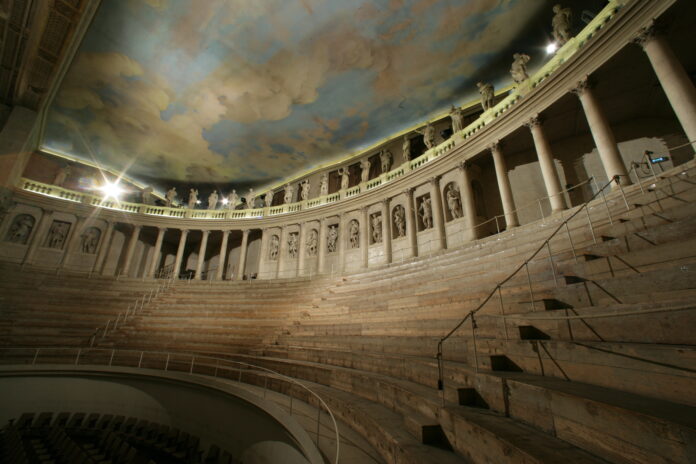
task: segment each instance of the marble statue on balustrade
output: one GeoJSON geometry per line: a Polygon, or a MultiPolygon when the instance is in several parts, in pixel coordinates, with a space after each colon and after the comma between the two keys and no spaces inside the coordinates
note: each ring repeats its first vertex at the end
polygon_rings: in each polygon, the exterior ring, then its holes
{"type": "Polygon", "coordinates": [[[229,193],[228,200],[228,207],[230,210],[234,210],[239,201],[239,195],[237,194],[235,189],[234,188],[230,194],[229,193]]]}
{"type": "Polygon", "coordinates": [[[100,229],[93,227],[89,227],[81,236],[81,242],[80,246],[82,253],[91,254],[96,254],[98,244],[101,233],[100,229]]]}
{"type": "Polygon", "coordinates": [[[391,151],[387,149],[380,150],[380,153],[381,171],[383,174],[389,172],[392,166],[393,158],[391,151]]]}
{"type": "Polygon", "coordinates": [[[324,196],[328,195],[328,188],[329,184],[328,179],[328,173],[324,173],[321,177],[320,182],[320,196],[324,196]]]}
{"type": "Polygon", "coordinates": [[[20,214],[15,217],[7,235],[6,240],[13,243],[22,244],[22,245],[27,243],[30,235],[35,223],[35,220],[33,216],[26,214],[20,214]]]}
{"type": "Polygon", "coordinates": [[[395,233],[397,238],[405,236],[406,231],[405,208],[401,205],[397,205],[393,211],[393,221],[395,225],[395,233]]]}
{"type": "Polygon", "coordinates": [[[213,210],[217,209],[219,198],[219,196],[216,190],[215,190],[209,195],[208,200],[208,208],[209,210],[213,210]]]}
{"type": "Polygon", "coordinates": [[[280,241],[278,236],[274,234],[271,238],[269,246],[269,259],[273,261],[277,260],[278,258],[280,241]]]}
{"type": "Polygon", "coordinates": [[[153,190],[154,190],[151,186],[147,186],[142,190],[141,194],[141,198],[142,204],[147,205],[154,205],[154,199],[153,190]]]}
{"type": "Polygon", "coordinates": [[[177,195],[176,188],[173,187],[169,189],[165,195],[165,206],[168,207],[172,207],[175,201],[176,201],[177,195]]]}
{"type": "Polygon", "coordinates": [[[371,163],[369,159],[365,159],[360,162],[361,172],[361,182],[364,183],[368,181],[370,172],[371,163]]]}
{"type": "Polygon", "coordinates": [[[479,92],[481,96],[481,104],[484,111],[491,109],[494,105],[495,95],[494,91],[494,87],[491,83],[486,83],[478,82],[477,85],[479,92]]]}
{"type": "Polygon", "coordinates": [[[60,187],[64,186],[64,185],[68,178],[71,174],[72,169],[70,165],[66,165],[59,169],[54,179],[53,184],[60,187]]]}
{"type": "Polygon", "coordinates": [[[380,213],[376,213],[371,216],[372,235],[372,239],[373,243],[382,243],[382,219],[380,213]]]}
{"type": "Polygon", "coordinates": [[[292,258],[296,258],[298,254],[298,244],[299,240],[298,237],[298,233],[290,233],[288,237],[288,255],[292,258]]]}
{"type": "Polygon", "coordinates": [[[424,228],[428,229],[432,228],[433,223],[432,216],[432,205],[431,200],[429,196],[425,196],[422,200],[419,207],[419,215],[421,218],[424,228]]]}
{"type": "Polygon", "coordinates": [[[61,221],[53,221],[48,233],[46,241],[46,246],[49,248],[58,249],[62,249],[68,234],[70,227],[70,223],[65,222],[61,221]]]}
{"type": "Polygon", "coordinates": [[[329,226],[327,241],[327,249],[329,253],[337,251],[338,235],[338,226],[336,225],[329,226]]]}
{"type": "Polygon", "coordinates": [[[556,4],[553,8],[554,16],[552,20],[553,36],[558,45],[561,46],[565,44],[570,38],[570,33],[572,18],[572,10],[569,8],[563,8],[560,4],[556,4]]]}
{"type": "Polygon", "coordinates": [[[350,244],[352,249],[359,248],[360,233],[359,230],[359,224],[357,220],[354,219],[350,221],[349,228],[350,244]]]}
{"type": "Polygon", "coordinates": [[[518,84],[524,81],[529,78],[527,71],[527,64],[530,60],[530,56],[525,54],[515,53],[513,56],[513,62],[511,66],[510,72],[514,82],[518,84]]]}
{"type": "Polygon", "coordinates": [[[402,146],[402,155],[403,163],[408,163],[411,159],[412,154],[411,141],[408,135],[404,135],[402,146]]]}
{"type": "Polygon", "coordinates": [[[310,230],[306,243],[307,256],[311,257],[316,256],[318,248],[318,233],[316,229],[310,230]]]}
{"type": "Polygon", "coordinates": [[[428,150],[436,145],[436,135],[434,126],[429,122],[424,128],[418,129],[417,128],[416,132],[423,135],[423,141],[428,150]]]}
{"type": "Polygon", "coordinates": [[[264,203],[265,207],[271,207],[273,199],[274,194],[272,190],[270,190],[265,194],[264,199],[264,203]]]}
{"type": "Polygon", "coordinates": [[[188,201],[188,208],[193,210],[198,202],[198,195],[199,193],[197,189],[195,189],[191,188],[190,191],[188,201]]]}
{"type": "Polygon", "coordinates": [[[294,191],[294,187],[290,184],[289,183],[285,185],[284,193],[284,204],[288,204],[293,202],[294,191]]]}
{"type": "Polygon", "coordinates": [[[340,177],[341,175],[341,190],[345,190],[349,188],[349,169],[346,167],[341,167],[343,168],[339,168],[338,173],[340,177]]]}
{"type": "Polygon", "coordinates": [[[253,189],[254,188],[249,188],[246,198],[246,204],[247,202],[246,208],[249,209],[254,209],[255,207],[256,199],[256,195],[253,189]]]}
{"type": "Polygon", "coordinates": [[[301,183],[301,187],[300,196],[302,201],[307,201],[309,198],[311,187],[310,181],[307,179],[301,183]]]}
{"type": "Polygon", "coordinates": [[[456,107],[452,104],[451,109],[449,114],[451,119],[452,125],[452,129],[453,133],[457,133],[463,129],[463,125],[464,115],[462,110],[460,107],[456,107]]]}
{"type": "Polygon", "coordinates": [[[448,208],[450,214],[453,219],[457,219],[462,217],[462,210],[461,206],[460,193],[453,183],[451,184],[446,192],[446,200],[448,208]]]}

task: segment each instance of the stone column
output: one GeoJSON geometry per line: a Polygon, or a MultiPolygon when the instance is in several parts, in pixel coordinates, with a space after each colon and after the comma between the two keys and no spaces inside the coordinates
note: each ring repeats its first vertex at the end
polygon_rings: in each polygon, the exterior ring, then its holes
{"type": "Polygon", "coordinates": [[[435,248],[437,250],[447,249],[446,233],[441,191],[440,189],[439,176],[435,176],[430,179],[430,189],[431,205],[433,217],[433,223],[436,235],[435,248]]]}
{"type": "Polygon", "coordinates": [[[390,199],[388,198],[381,201],[382,208],[382,236],[384,251],[385,259],[385,263],[390,264],[392,261],[392,239],[391,224],[390,203],[390,199]]]}
{"type": "Polygon", "coordinates": [[[130,269],[134,252],[142,226],[136,224],[133,228],[130,238],[127,245],[126,252],[121,274],[128,276],[130,276],[130,269]]]}
{"type": "Polygon", "coordinates": [[[418,257],[417,227],[416,212],[414,196],[414,188],[410,187],[403,192],[406,196],[406,231],[411,250],[411,257],[418,257]]]}
{"type": "Polygon", "coordinates": [[[179,243],[174,265],[173,270],[173,278],[178,280],[180,273],[183,256],[185,249],[187,237],[189,230],[187,229],[182,229],[179,243]]]}
{"type": "Polygon", "coordinates": [[[53,211],[48,210],[44,210],[42,215],[31,237],[31,241],[23,260],[22,265],[27,264],[29,265],[33,264],[33,258],[42,240],[44,239],[53,217],[53,211]]]}
{"type": "Polygon", "coordinates": [[[99,249],[91,272],[99,273],[103,272],[103,267],[109,252],[110,246],[110,241],[111,241],[115,224],[112,221],[107,222],[107,226],[106,230],[100,239],[99,249]]]}
{"type": "Polygon", "coordinates": [[[277,266],[276,277],[280,278],[283,271],[283,266],[285,259],[285,254],[287,250],[287,229],[284,225],[281,229],[280,240],[278,254],[277,266]]]}
{"type": "Polygon", "coordinates": [[[696,90],[688,74],[674,53],[664,36],[656,32],[653,24],[642,30],[636,41],[644,50],[670,103],[692,146],[696,151],[696,90]]]}
{"type": "Polygon", "coordinates": [[[152,279],[157,269],[157,266],[160,260],[160,256],[164,235],[167,229],[159,227],[158,232],[157,238],[152,253],[152,259],[146,276],[152,279]]]}
{"type": "Polygon", "coordinates": [[[237,281],[243,279],[246,261],[248,244],[249,229],[244,229],[243,231],[242,240],[240,248],[240,252],[238,264],[238,271],[235,277],[237,281]]]}
{"type": "Polygon", "coordinates": [[[258,278],[261,279],[265,278],[265,267],[264,263],[268,256],[268,238],[269,240],[268,228],[263,228],[259,255],[258,266],[258,278]]]}
{"type": "Polygon", "coordinates": [[[368,268],[369,262],[369,224],[368,207],[362,207],[361,210],[360,235],[361,261],[361,268],[368,268]]]}
{"type": "Polygon", "coordinates": [[[299,226],[300,226],[299,237],[298,257],[297,276],[305,275],[305,268],[306,246],[305,242],[306,230],[306,222],[302,222],[299,226]]]}
{"type": "Polygon", "coordinates": [[[196,271],[194,276],[195,280],[200,280],[202,275],[202,268],[204,264],[205,260],[205,255],[207,247],[207,243],[210,231],[208,230],[202,230],[201,244],[200,242],[196,271]]]}
{"type": "Polygon", "coordinates": [[[345,213],[341,213],[339,217],[338,239],[339,253],[339,268],[338,270],[341,274],[345,268],[346,237],[345,213]]]}
{"type": "Polygon", "coordinates": [[[545,186],[547,194],[549,197],[552,212],[557,212],[566,209],[565,199],[562,193],[562,189],[558,174],[554,162],[554,160],[550,145],[543,130],[541,120],[538,115],[534,115],[526,124],[531,131],[545,186]]]}
{"type": "Polygon", "coordinates": [[[63,269],[66,265],[78,242],[86,219],[85,217],[78,217],[76,222],[71,229],[64,254],[63,255],[59,264],[58,269],[63,269]]]}
{"type": "Polygon", "coordinates": [[[318,268],[317,273],[321,274],[325,272],[326,250],[326,239],[327,235],[326,226],[326,218],[321,218],[320,223],[318,251],[318,268]]]}
{"type": "MultiPolygon", "coordinates": [[[[626,185],[631,183],[628,173],[621,157],[614,135],[604,114],[600,107],[595,95],[588,83],[587,79],[583,79],[573,91],[578,95],[581,103],[607,177],[611,179],[616,175],[621,175],[621,184],[626,185]]],[[[612,188],[618,187],[617,183],[613,183],[612,188]]]]}
{"type": "Polygon", "coordinates": [[[519,225],[518,219],[513,198],[511,187],[508,176],[506,163],[502,154],[499,143],[494,143],[488,147],[493,157],[498,185],[504,213],[506,221],[506,229],[510,229],[519,225]]]}
{"type": "Polygon", "coordinates": [[[218,266],[216,274],[216,280],[223,280],[225,267],[226,267],[227,249],[230,230],[225,230],[221,232],[223,232],[221,245],[218,262],[218,266]]]}
{"type": "Polygon", "coordinates": [[[463,212],[467,229],[470,231],[470,239],[475,240],[479,238],[479,231],[477,227],[478,223],[474,194],[473,192],[469,170],[470,166],[470,162],[461,162],[458,166],[460,177],[460,190],[463,212]]]}

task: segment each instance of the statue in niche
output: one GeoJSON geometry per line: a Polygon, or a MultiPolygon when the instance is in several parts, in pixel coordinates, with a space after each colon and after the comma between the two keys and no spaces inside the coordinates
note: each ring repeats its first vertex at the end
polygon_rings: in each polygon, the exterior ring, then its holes
{"type": "Polygon", "coordinates": [[[341,190],[345,190],[349,188],[349,169],[346,167],[341,167],[343,168],[339,168],[338,173],[341,177],[341,190]]]}
{"type": "Polygon", "coordinates": [[[154,205],[153,190],[152,186],[147,186],[142,190],[141,195],[142,204],[149,205],[154,205]]]}
{"type": "Polygon", "coordinates": [[[464,117],[462,109],[460,107],[456,107],[452,104],[450,112],[450,116],[452,124],[452,129],[453,133],[457,133],[463,129],[463,119],[464,117]]]}
{"type": "Polygon", "coordinates": [[[327,246],[328,252],[335,252],[337,248],[338,236],[338,226],[336,225],[329,226],[327,242],[327,246]]]}
{"type": "Polygon", "coordinates": [[[59,169],[55,178],[54,179],[53,184],[60,187],[64,185],[68,178],[71,174],[72,169],[70,165],[66,165],[59,169]]]}
{"type": "Polygon", "coordinates": [[[271,238],[269,246],[269,259],[273,261],[277,260],[279,252],[279,245],[280,243],[279,238],[277,235],[273,235],[271,238]]]}
{"type": "Polygon", "coordinates": [[[365,159],[360,162],[361,172],[361,182],[364,183],[368,181],[370,172],[371,162],[367,159],[365,159]]]}
{"type": "Polygon", "coordinates": [[[26,214],[21,214],[16,216],[9,230],[6,240],[13,243],[22,244],[26,244],[28,240],[35,223],[35,220],[33,216],[26,214]]]}
{"type": "Polygon", "coordinates": [[[301,190],[300,194],[302,201],[307,201],[309,198],[311,187],[310,181],[307,179],[301,183],[301,190]]]}
{"type": "Polygon", "coordinates": [[[360,235],[359,228],[359,224],[357,220],[353,219],[349,225],[349,231],[351,248],[355,249],[360,247],[359,242],[360,235]]]}
{"type": "Polygon", "coordinates": [[[460,197],[460,193],[457,187],[452,183],[447,190],[446,195],[446,200],[450,214],[453,219],[457,219],[462,217],[462,213],[460,197]]]}
{"type": "Polygon", "coordinates": [[[294,188],[291,184],[286,184],[285,188],[284,201],[285,205],[293,202],[294,188]]]}
{"type": "Polygon", "coordinates": [[[411,143],[410,139],[408,135],[404,135],[402,147],[402,154],[403,162],[406,163],[410,161],[412,155],[411,152],[411,143]]]}
{"type": "Polygon", "coordinates": [[[266,207],[270,207],[272,204],[274,194],[272,190],[270,190],[265,194],[264,199],[265,208],[266,207]]]}
{"type": "Polygon", "coordinates": [[[514,82],[518,84],[529,78],[527,71],[527,64],[530,60],[530,56],[525,54],[515,53],[513,56],[513,62],[510,71],[512,77],[514,82]]]}
{"type": "Polygon", "coordinates": [[[239,195],[237,194],[235,189],[233,189],[231,194],[229,195],[228,200],[228,208],[232,210],[234,210],[236,206],[239,201],[239,195]]]}
{"type": "Polygon", "coordinates": [[[165,206],[168,207],[172,207],[174,203],[176,200],[177,195],[176,188],[172,186],[167,192],[165,196],[165,206]]]}
{"type": "Polygon", "coordinates": [[[436,145],[436,138],[435,129],[430,122],[425,127],[421,129],[417,129],[416,132],[423,135],[423,141],[428,150],[436,145]]]}
{"type": "Polygon", "coordinates": [[[429,229],[432,228],[432,205],[431,200],[429,196],[425,196],[422,200],[419,207],[419,216],[420,216],[425,229],[429,229]]]}
{"type": "Polygon", "coordinates": [[[82,234],[81,239],[81,249],[82,253],[91,254],[95,254],[101,233],[100,229],[94,227],[90,227],[82,234]]]}
{"type": "Polygon", "coordinates": [[[477,85],[479,92],[481,96],[481,104],[484,111],[491,109],[494,105],[495,94],[494,93],[494,87],[491,83],[486,83],[478,82],[477,85]]]}
{"type": "Polygon", "coordinates": [[[570,38],[570,33],[572,17],[572,10],[569,8],[562,8],[561,4],[556,4],[553,8],[554,16],[552,20],[552,26],[553,30],[552,35],[559,46],[564,45],[570,38]]]}
{"type": "Polygon", "coordinates": [[[218,204],[219,196],[216,190],[215,190],[209,195],[208,200],[208,208],[209,210],[213,210],[217,209],[218,204]]]}
{"type": "Polygon", "coordinates": [[[379,155],[380,157],[381,167],[382,173],[388,173],[391,168],[392,163],[393,159],[392,153],[387,149],[381,150],[379,155]]]}
{"type": "Polygon", "coordinates": [[[380,213],[376,213],[371,216],[372,233],[372,237],[373,243],[382,243],[382,219],[380,213]]]}
{"type": "Polygon", "coordinates": [[[288,253],[291,258],[296,258],[298,254],[298,233],[290,233],[288,239],[288,253]]]}
{"type": "Polygon", "coordinates": [[[50,228],[48,234],[46,243],[47,247],[55,249],[62,249],[68,233],[70,227],[70,223],[59,221],[54,221],[50,228]]]}
{"type": "Polygon", "coordinates": [[[396,230],[395,230],[397,238],[405,236],[405,228],[406,224],[405,217],[405,211],[404,206],[398,205],[393,209],[393,219],[396,226],[396,230]]]}
{"type": "Polygon", "coordinates": [[[324,196],[328,195],[328,188],[329,184],[328,177],[328,173],[324,173],[321,177],[320,184],[320,196],[324,196]]]}
{"type": "Polygon", "coordinates": [[[315,229],[311,229],[306,242],[307,252],[307,256],[311,257],[316,256],[318,248],[318,233],[315,229]]]}
{"type": "Polygon", "coordinates": [[[198,195],[199,193],[197,189],[195,189],[191,188],[190,191],[188,201],[188,208],[193,210],[198,202],[198,195]]]}
{"type": "Polygon", "coordinates": [[[248,192],[246,197],[247,209],[254,209],[255,207],[256,199],[256,195],[253,189],[254,188],[249,188],[248,192]]]}

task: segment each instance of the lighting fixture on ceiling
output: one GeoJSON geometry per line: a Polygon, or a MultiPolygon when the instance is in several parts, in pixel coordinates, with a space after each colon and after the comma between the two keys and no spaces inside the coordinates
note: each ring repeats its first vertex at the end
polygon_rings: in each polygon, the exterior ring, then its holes
{"type": "Polygon", "coordinates": [[[103,192],[103,199],[105,200],[111,198],[117,199],[125,191],[116,183],[107,182],[102,186],[98,188],[103,192]]]}
{"type": "Polygon", "coordinates": [[[546,48],[546,53],[549,54],[554,54],[558,49],[558,45],[556,42],[552,42],[548,44],[546,48]]]}

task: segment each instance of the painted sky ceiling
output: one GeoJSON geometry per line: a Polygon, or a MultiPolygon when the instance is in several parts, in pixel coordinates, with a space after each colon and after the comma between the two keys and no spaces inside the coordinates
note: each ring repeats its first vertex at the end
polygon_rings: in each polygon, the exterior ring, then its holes
{"type": "Polygon", "coordinates": [[[183,182],[263,186],[359,149],[426,119],[429,114],[446,111],[451,103],[474,98],[476,81],[485,79],[507,84],[512,51],[538,52],[527,47],[543,45],[546,30],[536,24],[534,36],[528,33],[533,23],[549,24],[553,2],[540,0],[103,0],[49,111],[43,144],[46,148],[101,163],[117,170],[126,168],[129,176],[164,189],[172,182],[183,182]]]}

